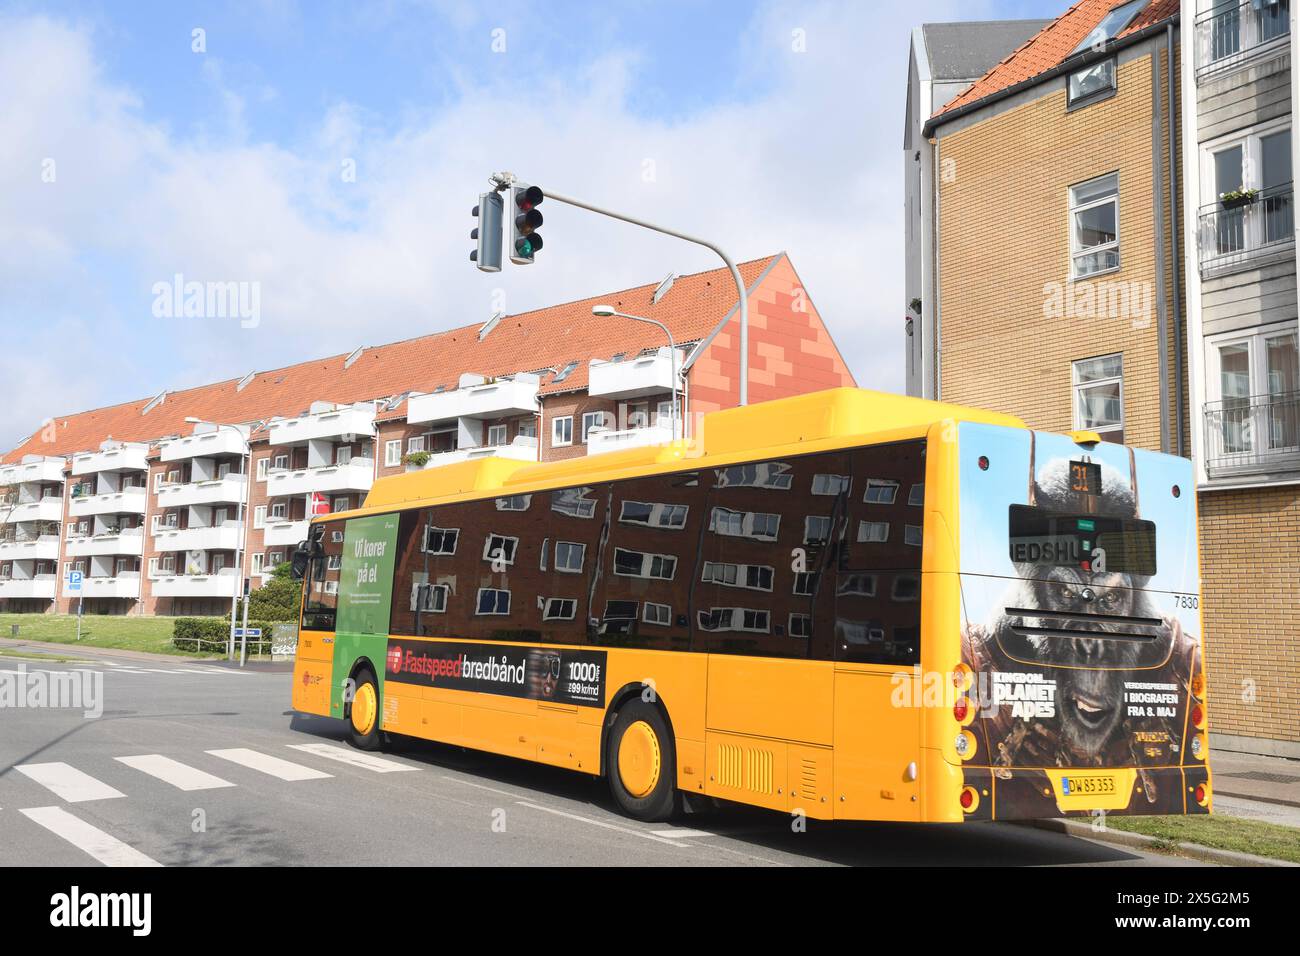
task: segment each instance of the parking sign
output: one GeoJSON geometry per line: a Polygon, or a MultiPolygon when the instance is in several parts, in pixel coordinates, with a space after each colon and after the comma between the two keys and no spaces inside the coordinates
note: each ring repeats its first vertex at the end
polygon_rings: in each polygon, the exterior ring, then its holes
{"type": "Polygon", "coordinates": [[[79,570],[71,570],[68,576],[68,585],[67,589],[70,594],[80,594],[82,590],[83,578],[83,572],[79,570]]]}

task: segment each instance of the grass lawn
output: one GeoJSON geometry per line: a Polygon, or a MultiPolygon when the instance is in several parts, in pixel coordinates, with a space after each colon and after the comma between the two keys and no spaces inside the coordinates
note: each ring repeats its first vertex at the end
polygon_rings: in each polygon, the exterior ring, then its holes
{"type": "Polygon", "coordinates": [[[0,614],[0,637],[12,637],[12,625],[19,625],[18,638],[88,647],[124,649],[190,657],[211,656],[211,653],[200,654],[178,650],[172,646],[173,618],[95,615],[83,615],[81,642],[77,643],[77,620],[75,615],[0,614]]]}
{"type": "Polygon", "coordinates": [[[1108,828],[1142,834],[1155,838],[1172,850],[1176,843],[1183,842],[1300,863],[1300,829],[1259,821],[1219,815],[1206,816],[1168,816],[1130,817],[1108,816],[1105,823],[1108,828]]]}

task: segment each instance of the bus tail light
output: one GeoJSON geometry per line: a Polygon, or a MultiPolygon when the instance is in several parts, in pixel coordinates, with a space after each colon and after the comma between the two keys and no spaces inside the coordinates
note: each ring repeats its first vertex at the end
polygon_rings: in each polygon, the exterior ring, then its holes
{"type": "Polygon", "coordinates": [[[1198,699],[1203,699],[1205,690],[1205,679],[1203,673],[1197,673],[1191,679],[1189,687],[1191,694],[1198,699]]]}
{"type": "Polygon", "coordinates": [[[977,790],[971,786],[965,786],[960,793],[959,798],[960,805],[965,813],[970,813],[975,811],[978,807],[980,798],[977,790]]]}
{"type": "Polygon", "coordinates": [[[953,707],[953,717],[960,723],[964,724],[970,711],[970,702],[967,696],[963,695],[958,697],[953,707]]]}
{"type": "Polygon", "coordinates": [[[1201,806],[1207,806],[1209,799],[1209,789],[1206,783],[1201,783],[1196,785],[1193,791],[1193,796],[1196,803],[1201,806]]]}
{"type": "Polygon", "coordinates": [[[1191,709],[1190,721],[1193,726],[1198,729],[1203,729],[1205,725],[1205,710],[1203,705],[1199,703],[1194,703],[1191,709]]]}

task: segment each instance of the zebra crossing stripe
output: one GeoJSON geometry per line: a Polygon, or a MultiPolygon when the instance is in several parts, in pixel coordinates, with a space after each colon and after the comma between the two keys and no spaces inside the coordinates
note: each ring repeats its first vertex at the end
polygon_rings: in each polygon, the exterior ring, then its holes
{"type": "Polygon", "coordinates": [[[236,785],[214,775],[159,754],[147,754],[136,756],[116,757],[117,761],[171,785],[183,791],[195,791],[231,787],[236,785]]]}
{"type": "Polygon", "coordinates": [[[379,773],[410,771],[418,768],[343,747],[320,743],[286,745],[290,748],[379,773]]]}
{"type": "Polygon", "coordinates": [[[162,865],[141,852],[57,806],[20,809],[21,813],[36,823],[65,840],[106,866],[125,867],[154,867],[162,865]]]}
{"type": "Polygon", "coordinates": [[[64,800],[71,803],[125,797],[122,792],[63,762],[18,765],[13,768],[51,791],[64,800]]]}
{"type": "Polygon", "coordinates": [[[206,751],[208,754],[275,777],[289,782],[313,779],[329,778],[334,775],[246,748],[232,748],[206,751]]]}

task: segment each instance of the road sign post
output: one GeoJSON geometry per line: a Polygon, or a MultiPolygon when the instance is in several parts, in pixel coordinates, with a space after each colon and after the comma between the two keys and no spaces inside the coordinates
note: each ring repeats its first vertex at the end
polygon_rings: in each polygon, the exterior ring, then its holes
{"type": "Polygon", "coordinates": [[[77,619],[77,641],[81,640],[82,626],[82,618],[84,607],[84,592],[83,587],[84,573],[79,570],[72,570],[68,572],[67,593],[78,598],[77,619]]]}

